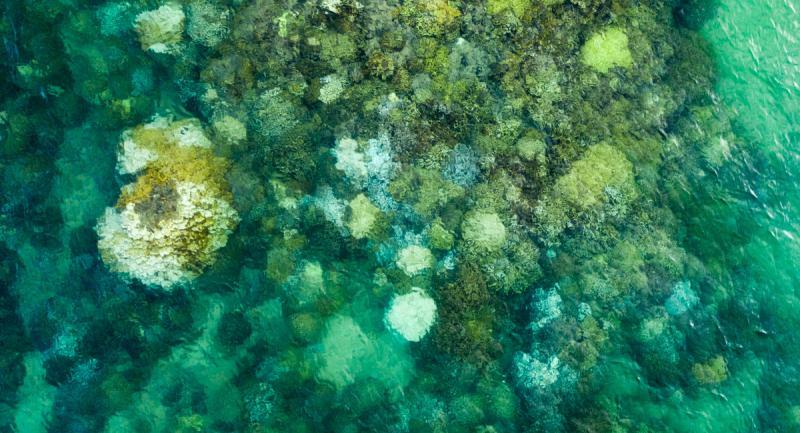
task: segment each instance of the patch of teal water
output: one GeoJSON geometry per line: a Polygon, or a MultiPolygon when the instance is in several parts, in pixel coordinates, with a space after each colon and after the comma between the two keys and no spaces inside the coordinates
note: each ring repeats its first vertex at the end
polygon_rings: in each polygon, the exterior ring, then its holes
{"type": "Polygon", "coordinates": [[[756,139],[774,146],[783,146],[797,140],[800,127],[800,35],[799,5],[790,0],[741,1],[727,0],[721,2],[717,15],[702,27],[701,32],[711,43],[716,51],[719,70],[719,78],[716,89],[723,102],[738,113],[738,122],[756,139]]]}
{"type": "Polygon", "coordinates": [[[782,288],[781,294],[793,295],[795,285],[800,275],[795,265],[800,249],[798,245],[800,233],[800,185],[796,180],[796,175],[800,174],[800,155],[797,148],[800,137],[800,37],[800,22],[797,5],[790,0],[769,0],[765,1],[723,1],[715,18],[706,22],[701,31],[714,48],[719,74],[715,91],[723,104],[733,110],[738,133],[751,153],[745,160],[762,162],[750,167],[741,166],[742,183],[755,204],[752,208],[754,215],[764,233],[760,235],[752,234],[753,239],[747,248],[747,254],[752,262],[752,269],[762,275],[767,282],[782,288]]]}
{"type": "MultiPolygon", "coordinates": [[[[730,326],[745,330],[761,338],[746,337],[748,342],[740,359],[740,370],[727,385],[724,395],[727,402],[705,407],[703,419],[715,419],[714,426],[727,428],[731,431],[797,431],[797,395],[786,388],[798,366],[797,355],[800,344],[793,331],[800,322],[797,291],[800,275],[796,264],[800,254],[800,193],[797,177],[800,172],[800,161],[797,147],[800,136],[800,24],[797,5],[790,0],[742,1],[722,1],[715,17],[704,24],[700,32],[712,44],[718,69],[717,83],[714,90],[720,104],[732,112],[740,152],[718,178],[705,182],[718,184],[710,190],[732,194],[724,206],[702,203],[707,220],[734,218],[743,242],[739,253],[730,243],[728,251],[719,255],[729,255],[725,278],[732,289],[730,294],[738,314],[749,317],[727,317],[730,326]],[[737,412],[740,419],[736,425],[721,421],[737,412]]],[[[708,226],[709,234],[700,238],[725,244],[723,231],[708,226]]],[[[695,428],[677,431],[702,431],[695,428]]]]}

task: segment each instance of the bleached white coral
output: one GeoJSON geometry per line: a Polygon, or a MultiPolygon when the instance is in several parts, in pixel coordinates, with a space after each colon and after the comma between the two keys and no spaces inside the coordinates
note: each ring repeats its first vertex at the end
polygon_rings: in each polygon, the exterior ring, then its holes
{"type": "Polygon", "coordinates": [[[536,332],[551,322],[559,318],[562,314],[562,299],[557,290],[559,285],[547,290],[539,290],[534,296],[532,305],[536,318],[531,324],[531,328],[536,332]]]}
{"type": "Polygon", "coordinates": [[[231,19],[231,12],[225,8],[206,1],[195,1],[188,6],[188,18],[187,32],[191,39],[207,47],[214,47],[227,37],[229,33],[228,21],[231,19]]]}
{"type": "Polygon", "coordinates": [[[344,172],[347,177],[358,184],[362,184],[366,181],[368,174],[367,165],[363,153],[358,151],[358,142],[351,138],[342,138],[338,140],[333,152],[337,160],[335,168],[344,172]]]}
{"type": "Polygon", "coordinates": [[[192,118],[174,121],[168,117],[157,116],[150,122],[134,129],[124,130],[117,157],[117,170],[122,174],[135,174],[141,171],[150,163],[159,158],[159,146],[169,146],[211,148],[212,143],[205,133],[199,120],[192,118]],[[161,141],[151,142],[140,139],[142,132],[156,132],[161,141]]]}
{"type": "Polygon", "coordinates": [[[428,332],[435,321],[437,308],[433,299],[426,294],[419,288],[414,287],[411,292],[403,295],[395,296],[392,300],[390,306],[385,315],[385,320],[388,326],[409,341],[416,342],[420,341],[428,332]]]}
{"type": "Polygon", "coordinates": [[[522,352],[516,354],[514,358],[516,379],[521,386],[528,389],[545,388],[555,383],[559,378],[559,369],[560,361],[558,357],[554,355],[548,359],[541,361],[534,356],[522,352]]]}
{"type": "Polygon", "coordinates": [[[326,220],[340,228],[344,227],[345,222],[344,221],[348,202],[335,196],[332,189],[326,185],[322,185],[313,197],[309,197],[309,201],[318,207],[322,212],[326,220]]]}
{"type": "Polygon", "coordinates": [[[199,120],[192,118],[169,123],[168,130],[169,138],[177,145],[181,147],[192,147],[211,148],[212,144],[206,135],[199,120]]]}
{"type": "Polygon", "coordinates": [[[105,262],[115,271],[124,273],[149,285],[157,285],[167,289],[195,278],[199,270],[210,262],[213,254],[227,243],[228,236],[238,222],[237,214],[227,201],[213,195],[205,185],[178,181],[175,186],[175,196],[174,210],[153,221],[137,209],[135,204],[129,203],[123,209],[109,208],[97,224],[97,232],[99,237],[98,248],[105,262]]]}
{"type": "Polygon", "coordinates": [[[120,174],[134,174],[145,168],[150,162],[154,161],[158,158],[158,154],[153,150],[147,148],[136,142],[129,131],[125,131],[122,136],[119,152],[117,154],[117,169],[120,174]]]}
{"type": "Polygon", "coordinates": [[[680,281],[674,285],[672,294],[665,302],[665,308],[670,315],[676,316],[684,313],[693,307],[699,302],[699,298],[695,292],[691,287],[691,282],[687,281],[680,281]]]}
{"type": "Polygon", "coordinates": [[[154,10],[144,12],[138,15],[135,20],[135,28],[138,34],[141,45],[143,49],[152,51],[158,53],[167,53],[175,50],[176,46],[181,42],[184,28],[185,16],[184,12],[179,4],[170,2],[154,10]]]}

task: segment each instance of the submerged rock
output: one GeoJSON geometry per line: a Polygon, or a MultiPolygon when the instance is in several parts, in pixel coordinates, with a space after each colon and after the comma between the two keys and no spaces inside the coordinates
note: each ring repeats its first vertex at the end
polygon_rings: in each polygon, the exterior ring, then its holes
{"type": "Polygon", "coordinates": [[[333,384],[337,389],[341,389],[360,380],[373,379],[388,387],[406,385],[411,378],[412,368],[412,361],[404,347],[392,343],[389,335],[368,335],[352,317],[340,315],[329,319],[318,349],[317,360],[318,369],[316,374],[319,379],[333,384]]]}

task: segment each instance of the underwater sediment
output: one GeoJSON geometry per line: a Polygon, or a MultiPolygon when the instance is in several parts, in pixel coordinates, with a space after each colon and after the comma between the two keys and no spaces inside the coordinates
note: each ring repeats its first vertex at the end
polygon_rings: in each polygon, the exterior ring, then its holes
{"type": "Polygon", "coordinates": [[[790,3],[685,0],[657,1],[597,0],[310,0],[59,0],[4,2],[0,11],[0,105],[0,432],[44,433],[503,432],[645,433],[800,432],[798,242],[800,160],[797,156],[800,69],[797,62],[799,21],[790,3]]]}

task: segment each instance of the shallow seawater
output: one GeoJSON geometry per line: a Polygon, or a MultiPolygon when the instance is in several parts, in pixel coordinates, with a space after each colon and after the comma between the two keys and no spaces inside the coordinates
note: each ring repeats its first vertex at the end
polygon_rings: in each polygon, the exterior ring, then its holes
{"type": "Polygon", "coordinates": [[[800,4],[777,0],[757,1],[453,0],[219,0],[8,1],[0,12],[0,433],[523,432],[637,433],[800,432],[800,266],[800,158],[796,147],[800,134],[800,4]]]}

